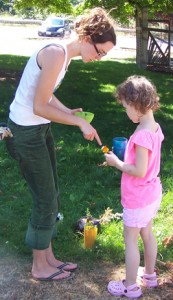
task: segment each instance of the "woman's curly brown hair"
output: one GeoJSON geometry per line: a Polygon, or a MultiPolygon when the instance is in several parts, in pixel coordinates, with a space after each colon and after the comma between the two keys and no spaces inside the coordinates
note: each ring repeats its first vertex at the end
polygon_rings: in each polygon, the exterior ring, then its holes
{"type": "Polygon", "coordinates": [[[116,91],[113,95],[117,98],[118,102],[122,103],[122,101],[125,101],[128,105],[132,105],[136,110],[143,114],[145,114],[150,108],[154,111],[158,109],[159,109],[160,105],[159,102],[159,98],[155,85],[149,80],[146,78],[147,77],[134,75],[127,78],[128,79],[118,86],[116,91]]]}
{"type": "Polygon", "coordinates": [[[108,41],[112,42],[115,46],[116,44],[116,36],[113,25],[113,21],[110,16],[106,13],[106,11],[101,8],[97,7],[90,10],[88,14],[81,16],[76,22],[75,26],[75,30],[81,40],[85,38],[86,36],[90,36],[91,40],[95,43],[104,43],[108,41]]]}

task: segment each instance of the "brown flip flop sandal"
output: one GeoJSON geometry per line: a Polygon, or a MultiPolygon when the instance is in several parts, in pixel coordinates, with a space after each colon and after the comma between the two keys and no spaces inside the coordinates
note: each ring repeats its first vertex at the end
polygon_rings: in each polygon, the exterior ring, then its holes
{"type": "Polygon", "coordinates": [[[71,268],[65,269],[66,266],[71,266],[74,264],[70,263],[63,263],[56,268],[62,270],[69,272],[75,271],[78,267],[76,263],[76,266],[71,268]]]}
{"type": "Polygon", "coordinates": [[[73,277],[70,273],[69,276],[63,278],[59,278],[53,279],[58,275],[59,275],[63,273],[66,273],[62,270],[59,271],[54,273],[48,277],[44,278],[42,277],[38,278],[32,277],[36,280],[41,281],[55,281],[64,280],[68,280],[72,278],[73,277]]]}

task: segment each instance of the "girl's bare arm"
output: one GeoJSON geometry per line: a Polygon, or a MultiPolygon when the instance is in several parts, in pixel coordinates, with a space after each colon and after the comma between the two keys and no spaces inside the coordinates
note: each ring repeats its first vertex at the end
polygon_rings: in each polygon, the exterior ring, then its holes
{"type": "Polygon", "coordinates": [[[135,164],[128,164],[122,161],[112,152],[105,154],[106,160],[108,165],[116,167],[118,169],[123,172],[133,176],[141,178],[145,177],[147,171],[148,161],[148,149],[144,148],[145,147],[137,146],[136,144],[136,159],[135,164]]]}

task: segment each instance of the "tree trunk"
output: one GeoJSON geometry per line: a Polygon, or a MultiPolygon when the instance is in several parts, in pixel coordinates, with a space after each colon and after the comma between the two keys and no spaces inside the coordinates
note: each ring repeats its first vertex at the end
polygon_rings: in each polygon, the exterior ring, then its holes
{"type": "Polygon", "coordinates": [[[136,61],[137,65],[141,68],[146,69],[148,62],[148,54],[147,50],[148,44],[148,31],[145,29],[143,29],[148,27],[148,9],[146,8],[142,8],[142,10],[137,9],[136,12],[136,61]]]}

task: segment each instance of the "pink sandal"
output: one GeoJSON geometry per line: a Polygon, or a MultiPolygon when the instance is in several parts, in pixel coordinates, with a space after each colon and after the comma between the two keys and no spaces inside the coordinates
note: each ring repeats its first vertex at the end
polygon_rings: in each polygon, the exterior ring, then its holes
{"type": "Polygon", "coordinates": [[[130,286],[126,287],[124,285],[124,281],[126,280],[123,280],[118,282],[114,281],[110,281],[108,285],[108,291],[111,295],[116,296],[125,296],[131,298],[137,298],[141,296],[142,294],[141,288],[136,284],[136,283],[130,286]],[[135,290],[133,289],[138,288],[135,290]]]}
{"type": "Polygon", "coordinates": [[[157,287],[158,283],[157,282],[157,277],[156,272],[155,272],[151,274],[146,274],[145,272],[145,268],[143,267],[139,267],[137,277],[138,275],[138,278],[142,281],[143,285],[143,286],[148,287],[157,287]]]}

